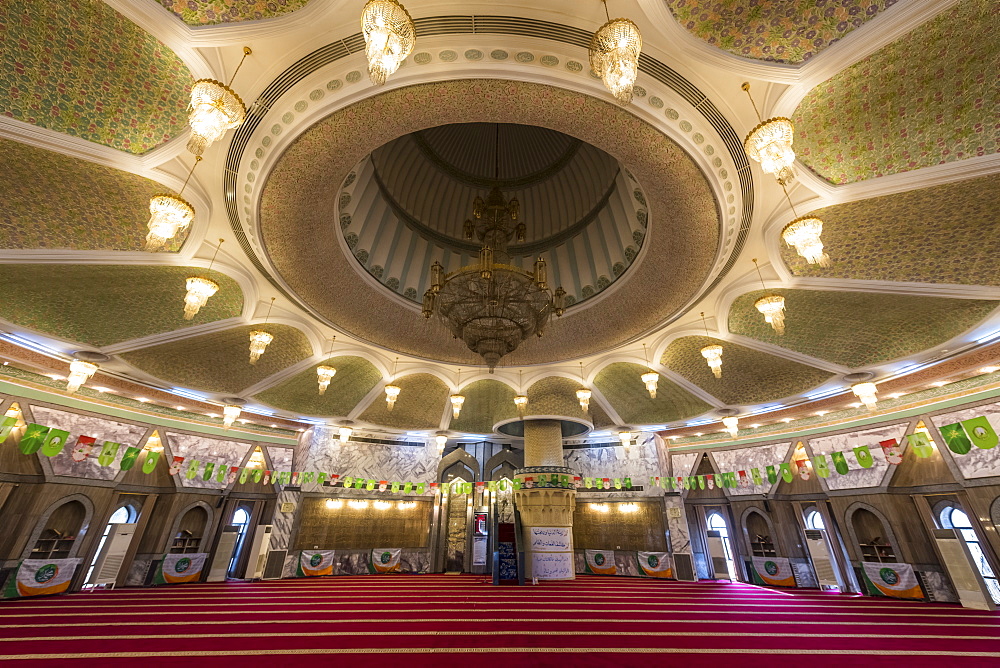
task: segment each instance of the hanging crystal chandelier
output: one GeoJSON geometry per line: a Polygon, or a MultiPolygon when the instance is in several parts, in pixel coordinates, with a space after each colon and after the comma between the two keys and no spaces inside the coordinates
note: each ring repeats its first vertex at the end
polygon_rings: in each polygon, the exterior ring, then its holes
{"type": "Polygon", "coordinates": [[[820,237],[823,229],[823,222],[818,218],[809,215],[796,218],[785,227],[780,235],[786,244],[795,248],[798,254],[811,264],[817,264],[822,267],[830,266],[830,258],[824,251],[824,246],[820,237]]]}
{"type": "MultiPolygon", "coordinates": [[[[460,416],[461,411],[465,401],[465,397],[457,392],[449,396],[453,414],[453,418],[456,419],[460,416]]],[[[461,386],[461,370],[459,367],[458,372],[458,378],[457,385],[461,386]]]]}
{"type": "Polygon", "coordinates": [[[155,195],[150,199],[149,208],[151,216],[147,224],[148,232],[146,238],[145,250],[152,252],[157,250],[164,246],[166,242],[173,238],[182,230],[187,228],[192,222],[195,215],[195,211],[192,205],[181,197],[195,169],[201,160],[201,156],[197,156],[193,165],[177,195],[163,194],[155,195]]]}
{"type": "Polygon", "coordinates": [[[626,430],[621,430],[618,434],[620,442],[623,448],[628,451],[632,443],[632,435],[630,431],[626,430]]]}
{"type": "MultiPolygon", "coordinates": [[[[766,322],[771,325],[775,332],[780,335],[784,335],[784,313],[785,301],[783,296],[775,294],[770,294],[762,297],[755,301],[754,306],[764,317],[766,322]]],[[[763,288],[766,289],[756,258],[751,260],[753,261],[763,288]]]]}
{"type": "Polygon", "coordinates": [[[758,162],[765,173],[774,174],[782,185],[788,182],[794,177],[793,164],[796,156],[793,149],[794,127],[792,122],[789,118],[779,117],[762,120],[750,93],[750,84],[746,82],[742,84],[742,89],[747,92],[758,118],[759,123],[748,135],[744,143],[745,150],[752,159],[758,162]]]}
{"type": "Polygon", "coordinates": [[[438,450],[439,457],[443,452],[446,446],[448,438],[447,435],[441,434],[435,435],[435,440],[438,450]]]}
{"type": "Polygon", "coordinates": [[[191,136],[187,145],[188,151],[200,157],[210,145],[223,137],[226,132],[241,125],[246,117],[246,109],[240,97],[230,87],[245,58],[253,52],[248,46],[243,48],[243,57],[227,85],[213,79],[202,79],[195,82],[192,87],[188,121],[191,128],[191,136]]]}
{"type": "Polygon", "coordinates": [[[223,408],[223,425],[224,429],[229,429],[240,415],[242,411],[241,405],[225,405],[223,408]]]}
{"type": "MultiPolygon", "coordinates": [[[[721,370],[723,349],[721,345],[714,344],[701,348],[701,354],[706,360],[716,379],[721,378],[722,372],[721,370]]],[[[706,333],[706,337],[710,337],[704,312],[700,313],[706,333]]]]}
{"type": "MultiPolygon", "coordinates": [[[[431,268],[431,285],[424,294],[422,315],[429,319],[436,309],[440,319],[455,337],[463,341],[469,349],[483,357],[492,373],[502,357],[512,352],[527,338],[534,334],[540,337],[552,313],[560,317],[565,309],[565,292],[561,287],[550,293],[547,281],[546,263],[541,257],[536,260],[533,273],[511,265],[507,245],[516,236],[523,237],[524,227],[519,221],[519,204],[515,197],[508,201],[498,187],[493,187],[485,200],[477,196],[473,203],[474,221],[466,221],[465,230],[468,237],[476,236],[482,244],[479,261],[446,275],[441,264],[435,261],[431,268]]],[[[497,163],[494,176],[499,180],[497,163]]],[[[499,124],[496,143],[499,149],[499,124]]]]}
{"type": "Polygon", "coordinates": [[[339,439],[341,443],[347,443],[350,439],[353,433],[353,429],[348,426],[342,426],[338,428],[339,439]]]}
{"type": "MultiPolygon", "coordinates": [[[[576,390],[576,396],[583,411],[588,413],[590,400],[592,396],[592,391],[585,387],[576,390]]],[[[583,380],[584,386],[586,383],[586,379],[583,368],[583,363],[580,362],[581,379],[583,380]]]]}
{"type": "Polygon", "coordinates": [[[87,362],[82,360],[74,359],[70,365],[70,372],[67,379],[68,380],[67,389],[68,393],[74,393],[80,389],[99,369],[98,365],[93,363],[87,362]]]}
{"type": "MultiPolygon", "coordinates": [[[[250,332],[249,336],[250,340],[250,356],[249,363],[254,366],[268,346],[273,340],[274,336],[264,330],[255,330],[250,332]]],[[[268,312],[265,318],[264,325],[266,323],[276,298],[272,297],[268,312]]]]}
{"type": "Polygon", "coordinates": [[[515,406],[522,418],[524,414],[528,403],[528,397],[521,394],[517,394],[513,399],[515,406]]]}
{"type": "Polygon", "coordinates": [[[722,422],[726,430],[732,438],[736,438],[738,431],[738,417],[732,416],[722,418],[722,422]]]}
{"type": "MultiPolygon", "coordinates": [[[[649,394],[651,399],[655,399],[658,384],[659,374],[650,368],[649,371],[641,375],[641,379],[645,386],[645,387],[649,394]]],[[[647,367],[649,367],[648,358],[646,351],[646,344],[643,344],[644,355],[644,359],[647,367]]]]}
{"type": "Polygon", "coordinates": [[[415,26],[406,9],[395,0],[369,0],[364,7],[361,20],[362,30],[366,45],[366,55],[369,65],[370,79],[377,85],[383,85],[388,77],[398,69],[403,60],[412,52],[415,42],[415,26]]]}
{"type": "Polygon", "coordinates": [[[870,412],[876,410],[877,404],[877,386],[871,382],[863,382],[851,386],[852,391],[861,401],[870,412]]]}
{"type": "MultiPolygon", "coordinates": [[[[220,289],[219,284],[205,277],[187,277],[186,282],[186,295],[184,301],[184,319],[189,320],[193,319],[210,298],[220,289]]],[[[207,271],[210,273],[219,250],[224,240],[220,239],[207,271]]]]}
{"type": "Polygon", "coordinates": [[[589,50],[591,70],[600,76],[604,84],[620,104],[624,106],[631,102],[633,95],[633,89],[638,73],[638,62],[642,45],[641,35],[635,23],[628,19],[620,18],[612,20],[608,12],[606,0],[602,0],[605,6],[607,22],[593,34],[589,50]]]}
{"type": "Polygon", "coordinates": [[[317,367],[318,385],[318,391],[319,395],[324,395],[337,371],[336,368],[325,365],[320,365],[317,367]]]}
{"type": "MultiPolygon", "coordinates": [[[[384,389],[387,405],[387,410],[392,411],[397,400],[401,392],[401,388],[391,382],[384,387],[384,389]]],[[[397,356],[394,366],[392,378],[395,379],[398,362],[398,358],[397,356]]]]}

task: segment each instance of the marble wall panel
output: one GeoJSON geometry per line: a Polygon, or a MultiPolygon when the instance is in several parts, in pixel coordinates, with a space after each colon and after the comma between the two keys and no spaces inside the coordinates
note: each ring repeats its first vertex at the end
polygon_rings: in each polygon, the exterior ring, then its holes
{"type": "Polygon", "coordinates": [[[684,453],[682,454],[674,454],[670,456],[671,464],[671,471],[670,475],[675,476],[689,476],[693,474],[696,466],[699,461],[699,453],[684,453]]]}
{"type": "Polygon", "coordinates": [[[372,479],[405,482],[422,482],[429,483],[435,480],[440,459],[435,448],[395,445],[387,445],[349,441],[338,446],[334,473],[372,479]]]}
{"type": "Polygon", "coordinates": [[[270,461],[272,470],[277,471],[291,471],[292,469],[295,449],[291,448],[272,446],[267,446],[266,449],[268,457],[270,461]]]}
{"type": "Polygon", "coordinates": [[[200,435],[166,432],[165,437],[171,455],[186,457],[182,470],[175,478],[184,488],[223,489],[227,486],[227,482],[218,482],[214,473],[208,481],[203,479],[204,462],[214,462],[215,466],[223,466],[227,468],[241,465],[246,457],[251,447],[248,443],[210,438],[200,435]],[[196,477],[190,480],[186,478],[185,472],[191,460],[198,460],[203,462],[196,477]]]}
{"type": "Polygon", "coordinates": [[[70,431],[70,435],[62,452],[54,457],[47,458],[55,475],[104,480],[112,480],[119,472],[119,465],[123,454],[128,446],[137,446],[148,429],[144,426],[127,424],[93,416],[74,413],[38,406],[31,406],[31,412],[35,422],[46,426],[70,431]],[[82,435],[96,438],[98,449],[106,440],[122,444],[114,461],[110,466],[101,467],[97,459],[99,449],[84,461],[78,462],[73,461],[71,453],[77,437],[82,435]]]}
{"type": "Polygon", "coordinates": [[[889,466],[878,442],[889,439],[901,440],[909,423],[898,423],[864,430],[809,439],[809,445],[814,455],[821,454],[827,455],[836,451],[844,452],[850,471],[842,476],[833,471],[833,465],[830,461],[831,474],[825,481],[830,490],[835,490],[874,487],[880,486],[889,466]],[[871,468],[865,469],[860,467],[853,452],[853,448],[864,445],[869,446],[874,462],[871,468]]]}
{"type": "Polygon", "coordinates": [[[960,601],[959,597],[945,573],[936,571],[918,571],[919,574],[923,581],[924,587],[932,601],[939,602],[956,603],[960,601]]]}
{"type": "Polygon", "coordinates": [[[295,517],[298,511],[301,493],[293,490],[281,489],[278,494],[274,514],[271,520],[272,530],[270,545],[270,549],[289,549],[290,539],[295,517]],[[295,509],[291,512],[282,512],[282,505],[286,503],[293,503],[295,509]]]}
{"type": "Polygon", "coordinates": [[[819,584],[811,564],[807,559],[789,559],[791,569],[793,573],[797,586],[803,588],[818,588],[819,584]]]}
{"type": "Polygon", "coordinates": [[[622,576],[639,577],[643,575],[639,571],[636,551],[615,551],[615,563],[617,571],[617,575],[622,576]]]}
{"type": "Polygon", "coordinates": [[[666,515],[670,544],[672,552],[691,553],[689,529],[682,497],[678,495],[664,495],[664,502],[666,509],[666,515]],[[676,509],[680,511],[678,516],[672,517],[671,509],[676,509]]]}
{"type": "Polygon", "coordinates": [[[572,468],[580,477],[597,477],[620,478],[631,477],[633,484],[644,487],[643,491],[630,491],[615,495],[625,497],[658,496],[662,494],[661,489],[649,484],[650,477],[663,477],[668,474],[660,468],[655,435],[643,433],[627,453],[623,447],[582,448],[564,451],[565,466],[572,468]]]}
{"type": "MultiPolygon", "coordinates": [[[[988,450],[984,450],[974,446],[967,454],[961,455],[949,452],[961,473],[966,479],[996,476],[1000,476],[1000,447],[988,450]]],[[[960,410],[932,417],[932,421],[937,428],[964,420],[985,416],[995,431],[1000,435],[1000,404],[989,404],[960,410]]],[[[941,449],[947,449],[946,443],[936,442],[941,449]]]]}
{"type": "Polygon", "coordinates": [[[757,486],[752,483],[747,487],[727,488],[727,493],[733,496],[767,493],[772,485],[767,480],[765,469],[766,465],[775,465],[785,462],[791,443],[780,443],[737,449],[712,451],[711,456],[715,461],[720,472],[736,472],[740,470],[745,470],[749,479],[751,468],[760,468],[763,483],[757,486]]]}

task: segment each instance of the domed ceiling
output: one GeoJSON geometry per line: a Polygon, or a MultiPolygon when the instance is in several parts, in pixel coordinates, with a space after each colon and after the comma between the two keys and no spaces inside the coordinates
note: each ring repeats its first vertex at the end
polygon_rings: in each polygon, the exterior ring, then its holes
{"type": "Polygon", "coordinates": [[[287,437],[311,424],[349,422],[374,434],[486,434],[515,415],[514,394],[602,431],[624,428],[716,431],[721,410],[771,430],[813,426],[828,409],[852,419],[865,415],[850,393],[850,374],[873,374],[888,410],[997,383],[1000,290],[996,202],[1000,194],[998,90],[989,74],[1000,68],[998,41],[966,37],[1000,31],[1000,8],[988,0],[940,4],[860,0],[773,3],[643,0],[616,9],[640,23],[645,47],[633,104],[620,107],[584,66],[591,24],[569,0],[473,17],[464,5],[417,9],[418,48],[384,88],[369,87],[355,8],[338,3],[141,0],[129,2],[17,1],[0,4],[4,86],[0,86],[0,172],[7,196],[0,217],[0,392],[37,391],[54,403],[169,417],[197,429],[218,425],[219,403],[232,395],[248,402],[237,432],[287,437]],[[492,374],[439,324],[422,319],[418,303],[434,259],[454,270],[474,257],[478,248],[461,234],[473,200],[495,185],[520,200],[528,237],[512,247],[515,264],[526,267],[540,254],[571,297],[569,310],[538,339],[524,344],[492,374]],[[183,193],[196,205],[196,221],[157,254],[142,251],[151,195],[179,191],[194,161],[185,151],[187,102],[193,77],[231,78],[247,41],[255,48],[233,85],[248,103],[248,122],[208,150],[183,193]],[[744,154],[741,139],[758,122],[738,83],[750,79],[760,113],[794,118],[799,175],[785,193],[744,154]],[[787,221],[809,212],[821,217],[830,266],[809,265],[779,238],[787,221]],[[97,375],[73,397],[63,396],[69,358],[80,349],[108,356],[97,375]],[[220,289],[191,321],[181,315],[187,277],[211,276],[220,289]],[[767,293],[784,296],[786,330],[779,336],[753,305],[767,293]],[[276,337],[257,364],[248,362],[249,333],[262,328],[276,337]],[[722,377],[713,375],[700,351],[707,345],[722,345],[722,377]],[[316,367],[338,369],[324,395],[318,393],[316,367]],[[390,412],[383,389],[390,381],[403,391],[390,412]],[[656,372],[658,393],[651,398],[639,376],[656,372]],[[586,414],[574,393],[583,386],[594,392],[586,414]],[[466,400],[455,418],[448,397],[458,391],[466,400]]]}

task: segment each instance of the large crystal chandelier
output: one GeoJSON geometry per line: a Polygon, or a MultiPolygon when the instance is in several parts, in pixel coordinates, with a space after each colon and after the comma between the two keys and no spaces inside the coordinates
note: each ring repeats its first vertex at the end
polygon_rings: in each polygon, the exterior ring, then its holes
{"type": "Polygon", "coordinates": [[[195,82],[192,87],[188,121],[191,128],[191,135],[186,148],[192,153],[199,156],[213,143],[222,138],[227,131],[235,128],[242,124],[246,117],[246,109],[240,97],[230,87],[245,58],[253,52],[248,46],[243,48],[243,57],[227,85],[213,79],[202,79],[195,82]]]}
{"type": "Polygon", "coordinates": [[[96,373],[99,368],[97,364],[77,359],[74,359],[70,365],[70,372],[67,379],[68,380],[67,389],[68,393],[75,393],[96,373]]]}
{"type": "Polygon", "coordinates": [[[431,285],[424,294],[422,314],[429,319],[436,309],[441,320],[455,336],[463,341],[469,349],[483,357],[492,373],[502,357],[512,352],[527,338],[533,335],[541,336],[551,314],[561,316],[565,309],[565,291],[560,287],[552,293],[548,288],[546,263],[541,257],[536,260],[533,271],[526,271],[511,265],[507,245],[514,237],[523,238],[525,227],[519,220],[519,202],[514,198],[508,201],[498,187],[493,187],[485,201],[477,196],[473,203],[473,220],[466,221],[465,233],[468,238],[476,237],[482,244],[479,261],[446,275],[442,265],[436,260],[431,268],[431,285]]]}
{"type": "MultiPolygon", "coordinates": [[[[184,313],[184,319],[189,320],[193,319],[210,298],[220,289],[219,284],[205,277],[187,277],[186,282],[186,291],[184,313]]],[[[219,251],[224,240],[220,238],[207,271],[210,272],[219,251]]]]}
{"type": "Polygon", "coordinates": [[[195,211],[192,205],[181,197],[185,188],[202,157],[197,156],[195,162],[177,195],[163,194],[155,195],[150,199],[149,208],[151,216],[147,224],[148,230],[146,241],[145,250],[153,252],[164,246],[166,242],[174,237],[182,230],[187,228],[194,219],[195,211]]]}
{"type": "Polygon", "coordinates": [[[787,183],[795,176],[792,167],[796,156],[793,149],[794,127],[792,121],[784,117],[778,117],[762,120],[750,92],[750,84],[746,82],[742,84],[742,89],[747,92],[758,118],[759,123],[748,135],[744,143],[745,150],[752,159],[760,163],[764,172],[775,175],[780,183],[787,183]]]}
{"type": "MultiPolygon", "coordinates": [[[[775,332],[780,335],[784,335],[784,315],[785,301],[783,296],[776,294],[770,294],[762,297],[755,301],[754,306],[764,317],[766,322],[771,325],[775,332]]],[[[752,259],[764,290],[766,289],[756,258],[752,259]]]]}
{"type": "Polygon", "coordinates": [[[640,32],[635,23],[628,19],[621,18],[611,19],[607,9],[606,0],[603,0],[608,21],[594,33],[589,49],[590,63],[591,69],[600,76],[605,85],[620,104],[624,106],[631,102],[633,95],[633,89],[638,73],[638,62],[642,44],[640,32]]]}
{"type": "Polygon", "coordinates": [[[384,84],[387,78],[397,70],[402,62],[413,51],[415,40],[415,26],[406,9],[395,0],[369,0],[364,7],[361,20],[362,30],[366,45],[366,55],[369,65],[369,72],[372,82],[378,85],[384,84]]]}
{"type": "MultiPolygon", "coordinates": [[[[249,363],[254,366],[268,346],[273,340],[273,335],[263,330],[255,330],[250,332],[249,336],[250,340],[250,345],[249,349],[250,353],[249,363]]],[[[271,302],[264,323],[266,325],[268,319],[275,300],[272,296],[271,302]]]]}
{"type": "Polygon", "coordinates": [[[786,244],[795,248],[798,254],[809,263],[825,267],[830,265],[830,258],[824,251],[824,246],[820,238],[823,227],[822,221],[818,218],[808,215],[797,217],[783,229],[781,235],[786,244]]]}

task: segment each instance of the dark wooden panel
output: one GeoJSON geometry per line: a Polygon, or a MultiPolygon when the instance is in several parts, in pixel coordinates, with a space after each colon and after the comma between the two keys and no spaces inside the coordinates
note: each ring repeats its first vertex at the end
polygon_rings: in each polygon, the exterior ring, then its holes
{"type": "Polygon", "coordinates": [[[391,507],[384,510],[375,509],[373,500],[369,500],[366,508],[360,509],[349,507],[346,502],[341,508],[328,508],[324,498],[304,498],[300,504],[301,517],[294,549],[312,549],[315,545],[320,549],[369,549],[387,547],[420,548],[428,546],[432,503],[425,499],[416,500],[416,507],[408,509],[399,509],[396,501],[390,501],[391,507]]]}
{"type": "Polygon", "coordinates": [[[588,549],[652,551],[666,551],[666,545],[662,504],[657,501],[646,501],[637,500],[628,502],[636,504],[636,512],[620,512],[619,507],[623,504],[615,502],[607,502],[608,512],[602,512],[595,509],[591,503],[578,501],[574,515],[573,540],[575,549],[588,549]]]}

